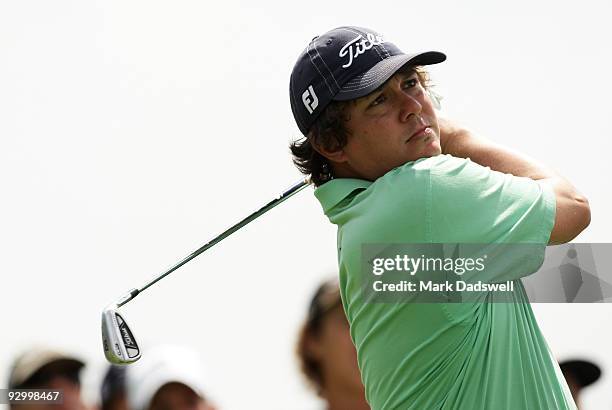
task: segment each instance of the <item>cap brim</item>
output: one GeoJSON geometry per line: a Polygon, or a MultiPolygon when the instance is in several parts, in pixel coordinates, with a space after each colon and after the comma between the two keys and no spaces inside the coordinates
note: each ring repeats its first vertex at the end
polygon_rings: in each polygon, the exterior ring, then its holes
{"type": "Polygon", "coordinates": [[[133,408],[145,410],[149,408],[155,396],[160,389],[166,385],[172,383],[182,384],[190,389],[198,396],[205,400],[203,382],[196,376],[184,371],[176,371],[174,372],[166,373],[161,375],[157,375],[151,380],[145,380],[145,383],[139,387],[139,391],[138,406],[133,408]]]}
{"type": "Polygon", "coordinates": [[[567,372],[573,375],[580,385],[583,387],[590,385],[599,379],[601,375],[601,369],[595,364],[591,362],[583,360],[569,360],[560,363],[560,367],[563,373],[567,372]]]}
{"type": "Polygon", "coordinates": [[[409,64],[414,66],[421,65],[428,65],[440,63],[446,60],[446,55],[440,52],[432,51],[420,53],[396,55],[382,60],[370,69],[348,81],[335,96],[333,99],[337,101],[346,101],[365,96],[377,89],[396,72],[405,65],[409,64]]]}
{"type": "Polygon", "coordinates": [[[35,351],[22,359],[13,369],[10,377],[9,384],[10,388],[16,388],[29,382],[37,374],[43,372],[54,374],[62,374],[66,372],[77,372],[84,366],[84,362],[78,359],[71,357],[60,352],[50,351],[35,351]]]}
{"type": "Polygon", "coordinates": [[[126,388],[129,408],[136,410],[146,410],[150,405],[158,390],[163,386],[169,383],[180,383],[190,388],[201,398],[205,399],[204,392],[206,385],[203,372],[200,366],[200,360],[197,352],[189,348],[182,346],[165,345],[155,347],[149,350],[148,355],[126,370],[126,388]]]}

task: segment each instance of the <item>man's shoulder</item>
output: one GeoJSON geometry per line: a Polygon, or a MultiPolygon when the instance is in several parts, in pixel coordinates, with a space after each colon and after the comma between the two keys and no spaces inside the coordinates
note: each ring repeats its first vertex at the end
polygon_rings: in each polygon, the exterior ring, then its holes
{"type": "Polygon", "coordinates": [[[376,182],[386,183],[392,180],[408,178],[417,178],[425,176],[429,177],[432,175],[437,176],[454,175],[458,175],[467,168],[473,168],[473,171],[489,169],[472,162],[469,158],[460,158],[445,154],[441,154],[436,156],[426,158],[422,158],[416,161],[409,162],[390,171],[376,182]]]}

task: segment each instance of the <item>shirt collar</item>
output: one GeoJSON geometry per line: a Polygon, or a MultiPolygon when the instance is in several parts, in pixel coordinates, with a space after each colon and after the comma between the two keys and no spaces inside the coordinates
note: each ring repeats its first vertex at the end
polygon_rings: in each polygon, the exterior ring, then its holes
{"type": "Polygon", "coordinates": [[[323,208],[325,214],[327,215],[330,210],[356,190],[360,190],[367,189],[373,182],[359,179],[347,178],[338,178],[327,182],[317,188],[314,193],[316,198],[319,200],[323,208]]]}

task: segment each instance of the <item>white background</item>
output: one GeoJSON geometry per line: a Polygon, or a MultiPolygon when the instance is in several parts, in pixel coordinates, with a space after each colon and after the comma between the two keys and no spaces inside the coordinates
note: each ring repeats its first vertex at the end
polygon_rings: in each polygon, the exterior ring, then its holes
{"type": "MultiPolygon", "coordinates": [[[[299,179],[288,154],[288,142],[299,135],[289,107],[288,78],[297,56],[313,36],[343,24],[371,27],[408,52],[430,49],[447,52],[448,61],[431,70],[447,116],[462,121],[481,134],[540,159],[568,177],[591,201],[592,224],[577,242],[610,242],[611,113],[610,2],[604,1],[559,2],[555,1],[469,2],[300,2],[108,1],[1,1],[0,6],[0,241],[1,263],[0,302],[4,318],[0,355],[1,384],[13,356],[32,343],[48,343],[68,349],[89,361],[88,384],[90,397],[105,366],[100,341],[100,314],[103,307],[131,288],[140,285],[299,179]]],[[[335,228],[328,223],[309,188],[155,286],[122,309],[145,352],[159,342],[188,344],[200,351],[208,376],[209,391],[221,408],[313,409],[318,404],[299,378],[293,352],[296,333],[312,291],[320,279],[335,273],[335,228]]],[[[556,357],[586,357],[601,363],[605,373],[601,381],[584,393],[585,409],[611,408],[612,361],[610,320],[612,305],[534,305],[542,329],[556,357]]]]}

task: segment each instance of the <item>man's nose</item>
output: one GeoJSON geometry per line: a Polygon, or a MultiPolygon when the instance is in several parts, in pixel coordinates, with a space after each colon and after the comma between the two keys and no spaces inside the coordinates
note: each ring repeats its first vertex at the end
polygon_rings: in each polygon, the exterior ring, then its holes
{"type": "Polygon", "coordinates": [[[419,115],[422,110],[422,105],[419,100],[408,92],[404,90],[401,90],[396,92],[400,111],[400,120],[403,122],[408,120],[411,115],[419,115]]]}

